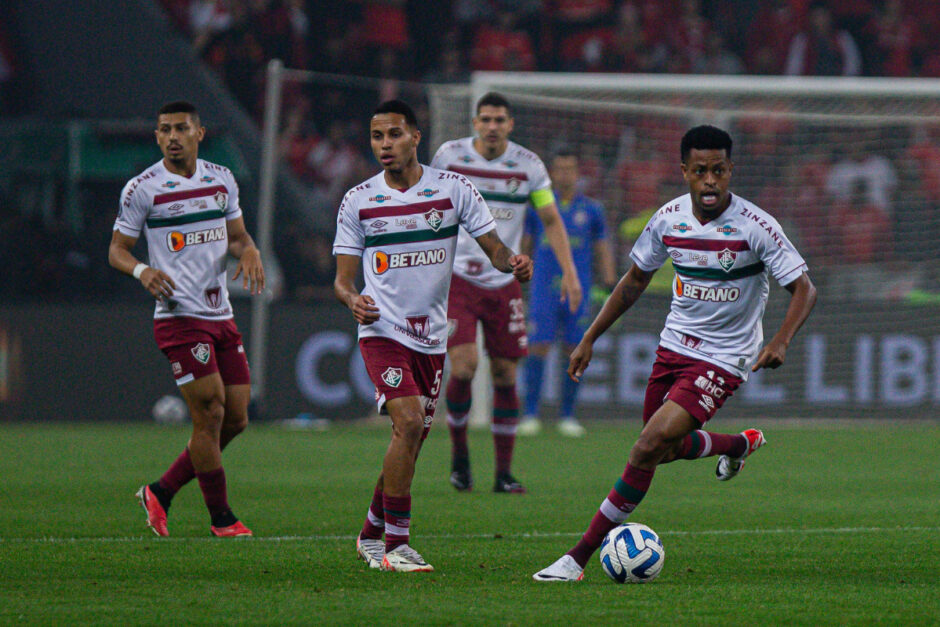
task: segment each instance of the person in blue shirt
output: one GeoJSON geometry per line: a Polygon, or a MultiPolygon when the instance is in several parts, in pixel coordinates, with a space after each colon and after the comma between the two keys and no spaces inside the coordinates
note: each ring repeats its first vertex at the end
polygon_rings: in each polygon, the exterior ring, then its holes
{"type": "MultiPolygon", "coordinates": [[[[529,212],[526,221],[526,238],[530,243],[535,267],[529,293],[529,355],[525,365],[526,400],[524,417],[517,430],[517,435],[534,435],[542,429],[538,415],[546,358],[555,342],[562,339],[566,356],[578,344],[590,320],[587,298],[583,299],[578,309],[572,313],[560,294],[561,270],[544,235],[543,225],[529,212]]],[[[602,204],[578,191],[580,177],[578,156],[571,148],[562,148],[555,152],[550,162],[550,173],[558,209],[567,231],[578,276],[586,291],[592,285],[593,265],[596,256],[602,285],[609,291],[618,280],[602,204]]],[[[586,432],[573,414],[579,385],[567,376],[563,376],[558,428],[563,435],[580,438],[586,432]]]]}

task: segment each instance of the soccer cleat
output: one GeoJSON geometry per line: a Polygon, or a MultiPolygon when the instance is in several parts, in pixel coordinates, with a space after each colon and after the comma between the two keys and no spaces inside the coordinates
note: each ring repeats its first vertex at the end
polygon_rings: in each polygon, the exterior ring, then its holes
{"type": "Polygon", "coordinates": [[[560,558],[550,566],[534,574],[532,578],[536,581],[545,582],[580,581],[583,579],[584,570],[571,556],[566,554],[560,558]]]}
{"type": "Polygon", "coordinates": [[[514,493],[521,494],[526,492],[525,488],[518,480],[508,473],[502,473],[497,476],[494,485],[493,491],[499,493],[514,493]]]}
{"type": "Polygon", "coordinates": [[[559,432],[564,436],[574,438],[578,438],[582,437],[586,434],[586,430],[575,418],[568,418],[560,421],[557,426],[559,432]]]}
{"type": "Polygon", "coordinates": [[[537,435],[542,429],[541,421],[536,416],[527,416],[517,425],[516,434],[517,436],[528,437],[537,435]]]}
{"type": "Polygon", "coordinates": [[[356,544],[358,558],[364,560],[370,568],[375,569],[381,568],[385,553],[385,544],[383,540],[362,538],[357,537],[356,544]]]}
{"type": "Polygon", "coordinates": [[[136,495],[141,505],[147,513],[147,524],[157,536],[168,537],[167,518],[166,512],[148,485],[144,485],[137,491],[136,495]]]}
{"type": "Polygon", "coordinates": [[[244,537],[253,536],[252,531],[243,525],[240,521],[236,521],[234,524],[223,527],[210,526],[211,534],[218,537],[244,537]]]}
{"type": "Polygon", "coordinates": [[[386,553],[383,558],[381,564],[382,571],[407,572],[430,572],[434,570],[433,566],[427,563],[422,556],[408,545],[404,544],[397,547],[386,553]]]}
{"type": "Polygon", "coordinates": [[[748,442],[747,447],[743,455],[737,458],[732,458],[726,455],[720,455],[716,468],[716,475],[718,480],[722,481],[726,481],[731,479],[739,473],[743,467],[747,457],[761,447],[767,443],[761,430],[754,429],[749,429],[742,432],[741,435],[745,436],[748,442]]]}
{"type": "Polygon", "coordinates": [[[459,491],[472,491],[473,483],[472,475],[470,471],[469,460],[465,458],[454,458],[452,461],[452,471],[449,480],[452,485],[459,491]]]}

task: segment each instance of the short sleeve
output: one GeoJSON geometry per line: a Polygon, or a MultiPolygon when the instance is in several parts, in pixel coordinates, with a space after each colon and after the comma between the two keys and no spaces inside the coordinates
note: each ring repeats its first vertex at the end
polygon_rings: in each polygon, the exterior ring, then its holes
{"type": "Polygon", "coordinates": [[[240,194],[238,185],[233,173],[227,169],[225,170],[226,178],[226,187],[228,191],[228,196],[224,212],[225,220],[231,220],[236,219],[242,215],[242,210],[240,206],[240,194]]]}
{"type": "Polygon", "coordinates": [[[117,230],[130,237],[138,238],[146,222],[150,207],[145,201],[138,181],[135,179],[128,182],[123,189],[119,201],[118,211],[113,230],[117,230]]]}
{"type": "Polygon", "coordinates": [[[768,215],[766,220],[770,230],[760,229],[753,231],[755,239],[751,246],[768,269],[771,276],[782,286],[787,285],[797,278],[808,269],[805,261],[787,237],[777,221],[768,215]]]}
{"type": "Polygon", "coordinates": [[[436,152],[430,164],[431,167],[436,169],[447,170],[447,164],[445,155],[447,151],[447,144],[445,143],[440,146],[436,152]]]}
{"type": "Polygon", "coordinates": [[[364,233],[358,213],[358,209],[355,197],[351,191],[344,197],[337,214],[337,229],[333,249],[333,255],[343,254],[361,257],[364,249],[364,233]]]}
{"type": "Polygon", "coordinates": [[[455,198],[453,198],[455,207],[458,213],[458,220],[471,237],[476,238],[497,227],[488,206],[475,186],[466,177],[460,176],[459,182],[453,186],[455,198]]]}
{"type": "Polygon", "coordinates": [[[659,211],[651,218],[637,240],[630,254],[631,259],[643,270],[647,272],[653,272],[665,264],[668,257],[668,250],[663,241],[661,230],[662,220],[659,219],[659,211]]]}

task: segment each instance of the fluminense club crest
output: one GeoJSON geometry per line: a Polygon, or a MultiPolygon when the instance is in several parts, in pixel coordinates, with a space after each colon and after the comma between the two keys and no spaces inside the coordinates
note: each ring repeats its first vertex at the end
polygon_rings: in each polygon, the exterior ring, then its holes
{"type": "Polygon", "coordinates": [[[729,272],[735,263],[736,253],[727,248],[717,253],[718,264],[727,272],[729,272]]]}
{"type": "Polygon", "coordinates": [[[443,221],[443,216],[441,212],[437,209],[432,209],[425,213],[424,216],[425,220],[432,230],[438,231],[443,221]]]}
{"type": "Polygon", "coordinates": [[[521,180],[515,177],[507,179],[507,188],[509,193],[513,194],[520,188],[521,184],[521,180]]]}
{"type": "Polygon", "coordinates": [[[195,359],[204,365],[208,363],[211,355],[211,350],[209,345],[205,343],[199,343],[192,347],[191,351],[195,359]]]}
{"type": "Polygon", "coordinates": [[[381,377],[384,382],[391,387],[397,388],[400,384],[402,379],[402,372],[401,368],[388,367],[382,374],[381,377]]]}
{"type": "Polygon", "coordinates": [[[219,208],[224,210],[226,208],[227,200],[227,194],[220,191],[215,194],[214,198],[219,208]]]}

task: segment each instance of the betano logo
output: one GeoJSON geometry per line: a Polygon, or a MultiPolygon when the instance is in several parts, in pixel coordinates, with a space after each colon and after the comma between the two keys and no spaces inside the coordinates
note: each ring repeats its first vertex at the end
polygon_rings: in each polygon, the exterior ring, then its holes
{"type": "Polygon", "coordinates": [[[678,274],[675,278],[675,293],[677,297],[684,297],[707,302],[732,302],[737,300],[740,295],[740,289],[736,287],[714,288],[688,284],[682,281],[678,274]]]}
{"type": "Polygon", "coordinates": [[[440,264],[446,260],[446,249],[439,249],[411,252],[393,253],[389,254],[383,251],[373,252],[372,267],[374,274],[383,274],[391,269],[440,264]]]}
{"type": "Polygon", "coordinates": [[[215,227],[215,228],[185,233],[174,231],[168,233],[166,241],[169,250],[173,252],[177,252],[188,246],[209,243],[226,239],[226,227],[215,227]]]}

